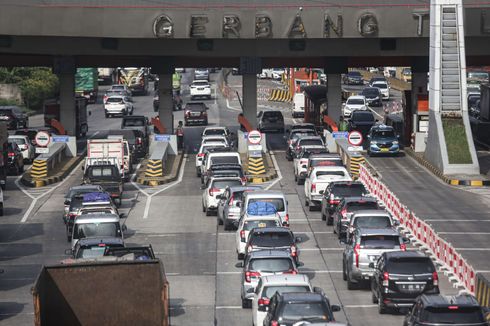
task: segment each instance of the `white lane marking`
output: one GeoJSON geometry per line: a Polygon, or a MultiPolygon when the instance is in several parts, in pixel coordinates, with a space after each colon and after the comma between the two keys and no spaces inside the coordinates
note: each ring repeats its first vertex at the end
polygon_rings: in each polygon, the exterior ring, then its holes
{"type": "Polygon", "coordinates": [[[300,248],[300,251],[315,251],[319,250],[324,251],[341,251],[345,250],[342,248],[300,248]]]}
{"type": "Polygon", "coordinates": [[[456,235],[490,235],[490,232],[438,232],[438,234],[456,235]]]}
{"type": "Polygon", "coordinates": [[[294,118],[291,120],[296,124],[298,124],[298,121],[294,118]]]}
{"type": "Polygon", "coordinates": [[[21,187],[19,181],[22,177],[22,175],[20,175],[14,182],[17,187],[25,194],[29,197],[34,200],[36,198],[30,194],[22,185],[21,187]]]}
{"type": "Polygon", "coordinates": [[[383,119],[383,116],[378,113],[373,109],[371,107],[367,106],[370,111],[371,111],[376,115],[382,119],[383,119]]]}
{"type": "Polygon", "coordinates": [[[453,250],[460,251],[490,251],[490,248],[456,248],[453,250]]]}
{"type": "Polygon", "coordinates": [[[364,305],[345,305],[342,307],[347,308],[369,308],[378,307],[377,305],[373,304],[368,304],[364,305]]]}
{"type": "Polygon", "coordinates": [[[428,222],[490,222],[490,219],[426,219],[423,221],[428,222]]]}
{"type": "Polygon", "coordinates": [[[243,309],[242,306],[216,306],[215,309],[243,309]]]}
{"type": "Polygon", "coordinates": [[[264,188],[266,189],[264,190],[268,190],[282,179],[282,174],[278,164],[276,160],[275,155],[273,151],[270,151],[270,154],[275,168],[278,176],[271,184],[264,188]]]}
{"type": "Polygon", "coordinates": [[[230,104],[228,99],[226,99],[226,105],[229,110],[231,110],[235,111],[242,112],[242,110],[238,108],[232,107],[230,104]]]}

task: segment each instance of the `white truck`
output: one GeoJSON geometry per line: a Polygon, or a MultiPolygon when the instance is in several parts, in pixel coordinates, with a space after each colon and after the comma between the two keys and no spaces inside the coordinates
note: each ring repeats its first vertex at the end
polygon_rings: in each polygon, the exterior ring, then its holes
{"type": "Polygon", "coordinates": [[[92,165],[109,164],[113,164],[117,166],[123,179],[129,175],[128,167],[125,167],[125,144],[123,138],[117,138],[115,139],[91,139],[87,140],[87,155],[85,163],[85,167],[92,165]],[[128,171],[128,175],[126,175],[125,171],[128,171]]]}
{"type": "Polygon", "coordinates": [[[352,181],[351,177],[345,167],[339,166],[317,166],[309,171],[305,180],[304,189],[306,198],[305,201],[305,205],[309,206],[309,210],[312,211],[314,207],[317,207],[321,205],[322,197],[325,190],[330,183],[334,181],[352,181]]]}

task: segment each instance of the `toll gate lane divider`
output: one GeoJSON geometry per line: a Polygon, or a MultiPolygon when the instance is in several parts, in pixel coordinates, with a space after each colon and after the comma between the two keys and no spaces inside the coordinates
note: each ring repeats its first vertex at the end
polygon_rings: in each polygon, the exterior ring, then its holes
{"type": "Polygon", "coordinates": [[[472,294],[475,294],[476,273],[473,267],[457,252],[452,245],[440,237],[434,229],[427,223],[419,218],[404,205],[400,201],[392,191],[382,182],[370,172],[364,164],[360,166],[359,179],[366,186],[370,193],[377,197],[385,206],[392,216],[400,221],[400,226],[411,234],[409,236],[414,242],[422,245],[420,249],[426,250],[430,253],[430,257],[438,263],[445,272],[453,275],[448,278],[456,283],[452,286],[462,286],[472,294]]]}

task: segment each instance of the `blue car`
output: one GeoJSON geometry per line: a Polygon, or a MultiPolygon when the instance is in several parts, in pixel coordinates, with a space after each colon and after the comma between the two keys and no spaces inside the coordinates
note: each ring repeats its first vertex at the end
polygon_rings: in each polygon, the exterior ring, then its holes
{"type": "Polygon", "coordinates": [[[399,136],[397,136],[393,127],[384,125],[376,125],[371,128],[367,137],[368,143],[367,151],[369,156],[377,154],[387,154],[396,155],[400,152],[399,140],[399,136]]]}

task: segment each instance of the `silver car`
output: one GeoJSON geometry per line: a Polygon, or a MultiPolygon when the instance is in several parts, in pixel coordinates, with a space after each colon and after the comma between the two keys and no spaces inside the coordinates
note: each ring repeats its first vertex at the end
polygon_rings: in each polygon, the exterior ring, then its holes
{"type": "Polygon", "coordinates": [[[409,240],[404,238],[395,230],[391,228],[378,229],[364,228],[357,228],[354,232],[347,245],[343,253],[343,278],[347,283],[348,290],[354,290],[361,282],[370,280],[375,269],[369,267],[370,263],[376,262],[383,252],[406,250],[406,243],[409,243],[409,240]]]}
{"type": "Polygon", "coordinates": [[[224,225],[224,230],[233,230],[233,221],[238,221],[240,217],[240,207],[242,203],[244,193],[250,192],[263,189],[259,186],[239,186],[237,187],[227,187],[222,195],[219,195],[219,200],[217,210],[217,218],[219,225],[224,225]]]}
{"type": "Polygon", "coordinates": [[[274,130],[272,131],[277,131],[284,134],[285,129],[284,118],[281,111],[260,111],[257,116],[258,124],[258,129],[262,132],[269,131],[274,130]]]}

